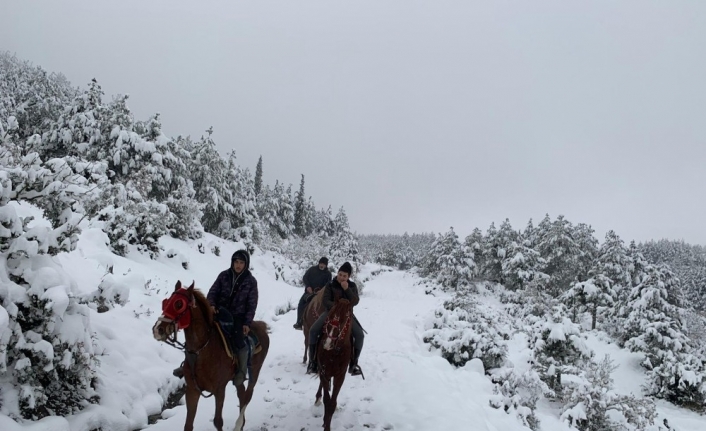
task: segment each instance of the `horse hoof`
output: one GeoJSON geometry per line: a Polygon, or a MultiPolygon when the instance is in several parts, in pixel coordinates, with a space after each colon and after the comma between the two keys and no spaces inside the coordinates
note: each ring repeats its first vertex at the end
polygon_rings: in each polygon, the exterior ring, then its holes
{"type": "Polygon", "coordinates": [[[319,406],[323,403],[322,402],[321,398],[317,398],[315,402],[315,406],[319,406]]]}

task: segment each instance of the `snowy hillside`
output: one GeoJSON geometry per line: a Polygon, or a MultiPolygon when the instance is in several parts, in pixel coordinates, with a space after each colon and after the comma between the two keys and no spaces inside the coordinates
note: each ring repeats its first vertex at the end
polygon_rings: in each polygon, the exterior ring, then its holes
{"type": "MultiPolygon", "coordinates": [[[[181,429],[186,409],[182,404],[161,412],[168,397],[181,384],[170,372],[182,359],[179,351],[152,339],[151,328],[159,314],[161,301],[170,293],[177,279],[189,283],[193,280],[200,289],[207,290],[217,273],[228,265],[230,254],[242,245],[207,235],[200,241],[185,242],[165,237],[160,242],[172,257],[161,257],[155,261],[135,251],[122,258],[109,251],[106,237],[99,229],[84,229],[75,251],[59,255],[55,260],[76,282],[74,295],[90,293],[106,277],[111,279],[115,290],[130,295],[125,304],[100,314],[93,308],[89,315],[98,362],[96,391],[101,401],[65,418],[53,416],[34,422],[19,424],[4,414],[0,416],[0,428],[4,431],[85,431],[98,430],[125,431],[146,428],[153,431],[181,429]],[[215,244],[221,248],[220,257],[208,252],[215,244]],[[147,419],[155,414],[160,419],[151,426],[147,419]],[[204,254],[199,251],[199,243],[206,245],[204,254]],[[111,266],[114,274],[106,276],[111,266]]],[[[407,430],[461,429],[468,430],[527,430],[517,416],[492,407],[490,401],[498,398],[479,358],[457,369],[424,342],[435,319],[435,312],[449,296],[414,275],[368,263],[353,278],[364,282],[363,296],[356,312],[368,333],[361,361],[367,380],[348,376],[339,399],[339,410],[332,421],[336,429],[407,430]]],[[[290,278],[301,273],[279,255],[257,251],[252,258],[252,269],[259,282],[260,300],[256,318],[270,324],[272,345],[248,413],[247,430],[312,430],[321,427],[323,408],[312,406],[318,381],[306,375],[302,361],[303,335],[292,329],[295,311],[280,314],[298,299],[302,289],[281,281],[282,268],[288,268],[290,278]]],[[[645,379],[640,355],[619,348],[598,331],[585,336],[585,345],[599,355],[610,354],[619,367],[614,373],[617,393],[638,394],[645,379]]],[[[515,325],[495,292],[486,290],[472,296],[488,313],[497,313],[497,319],[508,323],[507,361],[520,372],[529,371],[527,338],[511,328],[515,325]]],[[[700,416],[661,402],[657,404],[658,425],[665,417],[675,430],[706,430],[706,421],[700,416]]],[[[536,410],[541,430],[570,430],[560,418],[560,406],[541,400],[536,410]]],[[[212,430],[213,399],[200,400],[195,430],[212,430]]],[[[231,428],[237,416],[237,398],[232,386],[227,395],[223,418],[231,428]]],[[[1,385],[4,408],[17,396],[11,386],[1,385]]],[[[16,208],[25,215],[37,211],[25,205],[16,208]]]]}

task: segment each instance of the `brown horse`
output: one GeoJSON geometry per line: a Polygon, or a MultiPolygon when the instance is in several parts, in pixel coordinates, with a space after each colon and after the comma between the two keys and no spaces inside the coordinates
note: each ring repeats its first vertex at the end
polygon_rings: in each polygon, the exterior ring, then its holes
{"type": "Polygon", "coordinates": [[[305,348],[304,349],[303,363],[307,364],[308,357],[309,335],[311,327],[321,315],[321,314],[325,312],[325,308],[323,304],[324,288],[321,288],[315,295],[306,306],[303,317],[303,327],[305,348]]]}
{"type": "Polygon", "coordinates": [[[324,431],[330,431],[332,417],[337,405],[337,398],[346,376],[352,353],[351,332],[353,321],[353,305],[346,299],[339,299],[330,310],[323,327],[322,334],[317,347],[317,359],[320,384],[316,394],[316,406],[321,404],[321,392],[324,391],[324,431]],[[331,391],[331,380],[333,380],[333,388],[331,391]]]}
{"type": "MultiPolygon", "coordinates": [[[[186,383],[186,399],[187,413],[184,431],[192,431],[200,396],[206,391],[215,396],[216,408],[213,423],[218,431],[222,431],[223,427],[222,413],[226,388],[237,370],[237,355],[229,356],[220,333],[214,320],[214,314],[208,301],[200,291],[195,289],[193,284],[185,290],[179,280],[171,297],[163,301],[163,313],[153,327],[153,334],[155,339],[173,344],[182,344],[176,341],[178,329],[184,329],[185,337],[184,349],[187,355],[187,359],[184,364],[184,376],[186,383]]],[[[259,346],[255,349],[251,362],[251,373],[246,390],[244,383],[236,387],[239,401],[239,416],[235,425],[235,431],[242,431],[245,421],[245,410],[252,398],[254,387],[257,381],[269,348],[268,328],[265,322],[253,321],[250,327],[259,340],[259,346]]]]}

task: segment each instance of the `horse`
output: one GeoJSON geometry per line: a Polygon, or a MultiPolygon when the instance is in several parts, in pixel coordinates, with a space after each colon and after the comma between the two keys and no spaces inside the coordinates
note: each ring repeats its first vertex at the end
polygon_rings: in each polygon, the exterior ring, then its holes
{"type": "MultiPolygon", "coordinates": [[[[163,312],[153,327],[153,335],[155,339],[173,345],[180,345],[186,353],[187,359],[183,366],[186,385],[186,400],[187,412],[184,431],[192,431],[195,417],[200,396],[208,397],[215,395],[216,408],[213,423],[218,431],[223,431],[223,420],[222,413],[226,388],[237,370],[237,357],[235,353],[230,357],[225,346],[225,341],[214,319],[214,313],[207,299],[198,289],[194,289],[194,283],[186,290],[178,280],[172,295],[163,301],[163,312]],[[184,328],[185,344],[177,342],[177,331],[184,328]],[[211,392],[204,396],[203,391],[211,392]]],[[[235,431],[242,431],[245,423],[245,411],[253,396],[253,391],[269,349],[268,325],[261,321],[253,321],[250,327],[259,342],[252,354],[251,368],[247,389],[243,383],[236,387],[239,403],[239,416],[235,425],[235,431]]]]}
{"type": "Polygon", "coordinates": [[[307,364],[308,357],[309,335],[311,327],[321,315],[326,311],[323,302],[323,298],[325,289],[321,288],[313,297],[306,306],[303,317],[303,324],[304,342],[305,346],[304,350],[303,363],[307,364]]]}
{"type": "Polygon", "coordinates": [[[353,305],[346,299],[338,299],[329,312],[324,324],[321,336],[317,345],[316,358],[320,383],[317,391],[315,404],[320,406],[322,389],[324,393],[324,431],[330,431],[332,417],[337,405],[337,398],[346,376],[352,353],[351,330],[353,322],[353,305]],[[331,380],[333,380],[333,388],[331,391],[331,380]]]}

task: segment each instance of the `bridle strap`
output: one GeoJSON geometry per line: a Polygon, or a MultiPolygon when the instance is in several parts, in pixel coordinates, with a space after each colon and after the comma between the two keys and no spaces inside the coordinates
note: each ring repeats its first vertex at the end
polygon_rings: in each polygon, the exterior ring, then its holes
{"type": "MultiPolygon", "coordinates": [[[[186,348],[185,343],[182,343],[177,340],[177,334],[179,329],[178,322],[188,310],[188,305],[184,311],[173,319],[171,319],[163,315],[158,318],[158,321],[166,323],[172,327],[172,336],[164,341],[169,345],[180,350],[185,352],[185,357],[190,366],[193,381],[197,389],[202,397],[208,398],[214,395],[213,393],[209,393],[209,395],[204,395],[203,391],[198,384],[195,372],[195,364],[200,353],[207,347],[210,342],[212,333],[212,325],[208,325],[208,329],[206,342],[197,350],[190,350],[186,348]]],[[[180,292],[176,292],[175,295],[185,296],[187,300],[187,304],[189,304],[194,308],[197,306],[194,297],[189,298],[186,294],[180,292]]]]}

